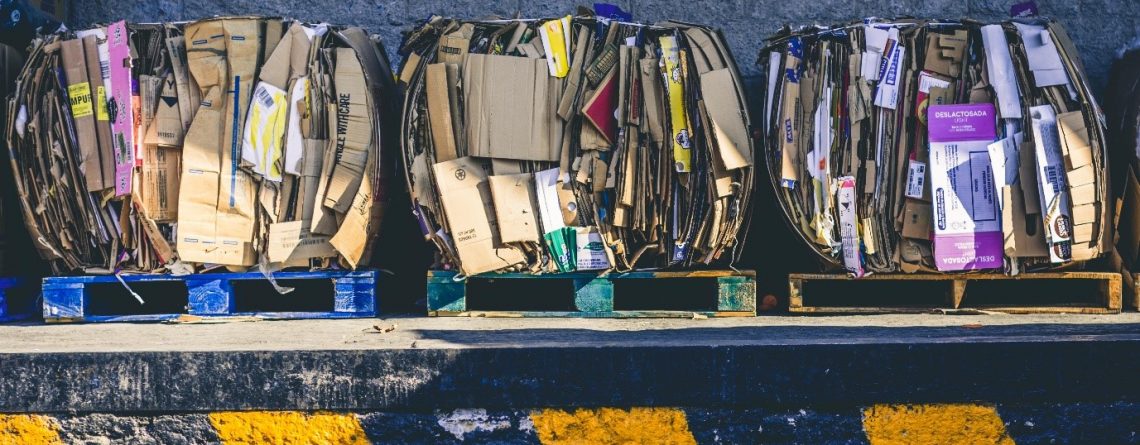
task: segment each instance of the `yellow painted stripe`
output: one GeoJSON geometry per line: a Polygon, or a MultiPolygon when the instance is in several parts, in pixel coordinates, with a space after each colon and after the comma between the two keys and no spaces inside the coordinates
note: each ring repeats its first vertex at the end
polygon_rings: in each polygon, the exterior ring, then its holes
{"type": "Polygon", "coordinates": [[[45,416],[35,415],[0,415],[0,444],[27,444],[31,445],[50,444],[63,444],[58,432],[58,427],[55,421],[45,416]]]}
{"type": "Polygon", "coordinates": [[[578,409],[570,412],[556,409],[547,409],[532,412],[530,416],[539,439],[544,445],[559,444],[695,444],[696,442],[689,428],[684,412],[680,409],[658,408],[635,408],[631,409],[602,408],[598,409],[578,409]]]}
{"type": "Polygon", "coordinates": [[[209,414],[210,421],[224,444],[278,444],[282,445],[301,444],[328,444],[369,445],[368,440],[357,418],[351,414],[325,413],[275,412],[254,411],[250,412],[223,412],[209,414]]]}
{"type": "Polygon", "coordinates": [[[1013,445],[1013,441],[1005,430],[1004,423],[993,406],[966,404],[940,404],[936,405],[878,405],[865,408],[863,412],[863,425],[865,433],[871,445],[887,445],[962,444],[990,444],[1013,445]]]}

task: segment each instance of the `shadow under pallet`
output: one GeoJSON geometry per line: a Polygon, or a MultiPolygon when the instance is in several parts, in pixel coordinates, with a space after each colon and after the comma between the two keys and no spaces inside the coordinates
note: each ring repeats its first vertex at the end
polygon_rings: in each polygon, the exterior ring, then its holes
{"type": "Polygon", "coordinates": [[[120,278],[145,301],[140,304],[117,278],[113,275],[48,277],[43,280],[43,315],[46,323],[137,322],[175,320],[186,315],[205,317],[252,316],[269,319],[320,319],[374,317],[377,310],[377,270],[333,271],[287,271],[274,273],[273,277],[280,286],[294,288],[292,292],[280,295],[259,272],[231,273],[209,273],[180,276],[161,274],[123,274],[120,278]]]}
{"type": "Polygon", "coordinates": [[[428,316],[543,317],[646,318],[691,318],[695,314],[712,317],[739,316],[754,316],[756,312],[756,289],[755,272],[749,271],[639,271],[619,273],[579,272],[536,275],[519,273],[487,274],[456,280],[457,273],[453,271],[429,271],[427,275],[428,316]]]}
{"type": "Polygon", "coordinates": [[[789,279],[789,311],[795,313],[851,314],[913,313],[982,311],[1027,314],[1069,313],[1096,314],[1120,313],[1122,304],[1122,282],[1120,273],[1084,272],[1037,272],[1011,276],[989,273],[945,274],[875,274],[856,279],[843,274],[790,274],[789,279]]]}

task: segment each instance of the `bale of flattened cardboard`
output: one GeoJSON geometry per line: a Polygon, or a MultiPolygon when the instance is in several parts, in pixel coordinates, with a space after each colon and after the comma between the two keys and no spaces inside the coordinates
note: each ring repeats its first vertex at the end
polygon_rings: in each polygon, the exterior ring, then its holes
{"type": "Polygon", "coordinates": [[[642,268],[686,268],[735,262],[745,235],[754,175],[750,119],[740,74],[722,35],[711,28],[675,22],[646,25],[628,23],[630,18],[616,9],[602,18],[589,11],[553,19],[465,21],[435,17],[406,36],[401,52],[405,61],[397,76],[405,91],[402,149],[415,212],[425,238],[439,249],[438,267],[454,267],[469,275],[494,271],[558,272],[642,268]]]}
{"type": "MultiPolygon", "coordinates": [[[[1110,263],[1115,271],[1119,270],[1124,278],[1126,295],[1135,291],[1134,286],[1129,285],[1135,272],[1140,270],[1140,182],[1137,178],[1140,171],[1140,103],[1140,40],[1136,40],[1129,47],[1122,49],[1113,63],[1104,97],[1110,151],[1112,184],[1117,212],[1116,254],[1110,263]]],[[[1131,295],[1131,305],[1140,306],[1135,299],[1136,295],[1131,295]]]]}
{"type": "Polygon", "coordinates": [[[383,148],[394,138],[385,122],[394,122],[395,86],[381,41],[360,29],[269,18],[231,16],[186,23],[144,24],[115,23],[86,30],[61,32],[37,37],[8,104],[7,137],[24,219],[40,253],[58,273],[82,271],[92,273],[126,271],[190,273],[212,265],[241,270],[256,265],[265,273],[286,267],[358,267],[367,263],[383,210],[386,179],[394,171],[391,151],[383,148]]]}
{"type": "Polygon", "coordinates": [[[769,39],[758,60],[766,77],[762,124],[765,159],[786,220],[826,264],[852,273],[995,270],[1015,274],[1024,271],[1078,267],[1112,252],[1114,227],[1105,126],[1074,47],[1061,24],[1041,18],[986,24],[971,21],[869,20],[852,24],[784,31],[769,39]]]}

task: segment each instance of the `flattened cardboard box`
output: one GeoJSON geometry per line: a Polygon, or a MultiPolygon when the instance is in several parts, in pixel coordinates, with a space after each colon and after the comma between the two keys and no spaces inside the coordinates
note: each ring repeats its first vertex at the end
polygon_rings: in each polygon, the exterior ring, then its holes
{"type": "Polygon", "coordinates": [[[372,154],[368,156],[361,182],[352,199],[350,209],[340,221],[340,226],[330,242],[348,264],[354,268],[367,264],[373,245],[373,238],[379,228],[387,203],[385,170],[381,168],[379,144],[381,144],[380,132],[382,128],[379,111],[389,98],[384,93],[393,82],[392,71],[382,53],[368,35],[361,28],[348,28],[337,33],[357,55],[367,87],[366,101],[369,124],[368,130],[372,131],[370,146],[366,150],[372,154]]]}
{"type": "Polygon", "coordinates": [[[114,159],[111,129],[111,120],[107,104],[108,89],[107,85],[110,81],[110,67],[104,67],[104,63],[109,63],[109,55],[106,34],[99,28],[96,32],[81,32],[76,34],[83,39],[88,76],[90,82],[96,117],[95,125],[99,148],[99,161],[102,172],[102,182],[105,188],[112,186],[114,182],[114,172],[111,167],[114,163],[114,159]]]}
{"type": "Polygon", "coordinates": [[[1003,235],[990,163],[988,146],[996,136],[994,116],[996,112],[992,104],[972,104],[968,105],[934,105],[929,108],[930,167],[934,212],[934,252],[939,271],[989,269],[1002,267],[1003,235]]]}
{"type": "Polygon", "coordinates": [[[224,19],[198,22],[187,25],[186,30],[188,68],[201,90],[201,104],[185,137],[178,215],[178,252],[185,261],[248,266],[256,263],[253,246],[255,200],[255,185],[247,172],[238,168],[231,154],[241,148],[233,145],[238,144],[248,104],[259,51],[261,21],[251,19],[224,19]]]}
{"type": "Polygon", "coordinates": [[[470,54],[463,70],[465,104],[467,147],[471,156],[521,160],[557,162],[560,154],[562,129],[561,120],[557,118],[557,108],[561,89],[559,79],[550,76],[546,60],[494,55],[470,54]]]}
{"type": "Polygon", "coordinates": [[[96,128],[95,106],[88,76],[84,45],[81,39],[64,40],[61,45],[62,61],[67,83],[67,94],[70,101],[70,110],[75,126],[77,142],[82,156],[80,166],[86,180],[87,189],[93,192],[107,188],[103,181],[103,169],[101,165],[100,150],[96,128]]]}
{"type": "Polygon", "coordinates": [[[526,262],[523,252],[510,247],[500,247],[492,203],[487,177],[483,169],[474,158],[464,157],[433,165],[442,204],[446,214],[450,233],[459,256],[463,273],[471,275],[492,271],[526,262]]]}
{"type": "Polygon", "coordinates": [[[141,176],[141,195],[144,214],[156,222],[174,222],[177,218],[179,189],[181,166],[179,149],[152,145],[143,145],[144,163],[141,176]]]}
{"type": "Polygon", "coordinates": [[[347,211],[361,184],[372,144],[372,123],[363,70],[355,52],[349,48],[337,48],[337,65],[335,73],[336,96],[336,131],[335,135],[336,151],[333,168],[324,199],[324,206],[343,214],[347,211]]]}

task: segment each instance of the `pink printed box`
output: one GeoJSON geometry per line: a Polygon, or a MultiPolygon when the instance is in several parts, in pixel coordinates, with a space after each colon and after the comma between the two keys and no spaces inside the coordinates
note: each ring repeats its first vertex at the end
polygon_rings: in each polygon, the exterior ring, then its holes
{"type": "Polygon", "coordinates": [[[1003,240],[1000,213],[987,146],[996,139],[996,113],[993,104],[966,104],[962,105],[931,105],[928,111],[931,187],[934,212],[934,252],[936,267],[941,271],[957,271],[1002,268],[1003,240]]]}

